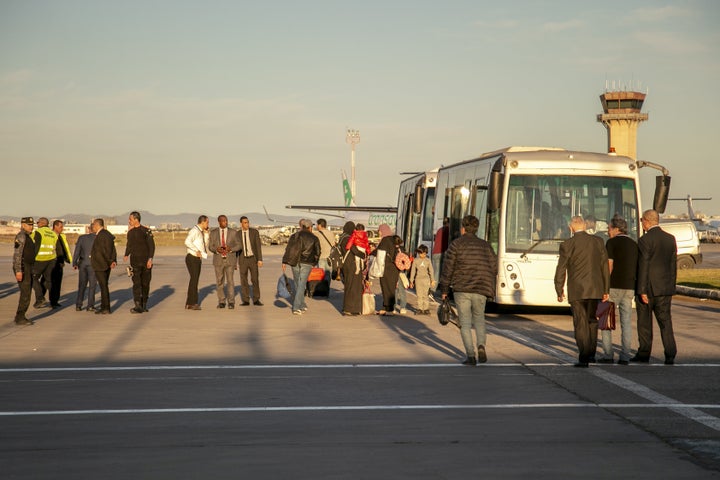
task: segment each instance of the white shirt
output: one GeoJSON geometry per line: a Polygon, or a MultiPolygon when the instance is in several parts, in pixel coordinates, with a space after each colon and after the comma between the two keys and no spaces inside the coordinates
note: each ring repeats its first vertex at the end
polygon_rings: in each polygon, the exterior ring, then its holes
{"type": "Polygon", "coordinates": [[[190,229],[185,240],[185,245],[187,249],[187,253],[193,256],[197,256],[197,253],[200,252],[202,258],[206,259],[208,255],[206,249],[209,238],[207,232],[202,231],[199,225],[197,225],[190,229]]]}

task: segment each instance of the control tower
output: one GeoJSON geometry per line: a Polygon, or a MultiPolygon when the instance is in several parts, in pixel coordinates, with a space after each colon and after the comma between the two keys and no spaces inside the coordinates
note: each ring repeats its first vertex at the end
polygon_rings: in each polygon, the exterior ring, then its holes
{"type": "Polygon", "coordinates": [[[637,128],[641,122],[648,120],[648,114],[641,113],[642,106],[647,94],[633,91],[609,91],[600,96],[604,113],[597,115],[597,121],[603,124],[608,132],[608,152],[614,152],[635,159],[637,158],[637,128]]]}

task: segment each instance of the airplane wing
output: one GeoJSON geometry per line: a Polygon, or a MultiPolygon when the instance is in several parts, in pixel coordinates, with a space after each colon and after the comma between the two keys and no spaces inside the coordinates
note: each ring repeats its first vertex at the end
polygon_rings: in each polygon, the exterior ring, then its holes
{"type": "Polygon", "coordinates": [[[337,211],[360,212],[394,213],[397,213],[397,207],[369,206],[339,206],[317,205],[287,205],[286,208],[291,209],[297,209],[313,211],[315,210],[326,211],[337,211]]]}

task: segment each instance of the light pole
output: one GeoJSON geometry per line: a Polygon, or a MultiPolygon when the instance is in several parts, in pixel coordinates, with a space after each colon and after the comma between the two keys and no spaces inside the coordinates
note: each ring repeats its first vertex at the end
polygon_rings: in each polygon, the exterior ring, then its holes
{"type": "Polygon", "coordinates": [[[347,129],[346,142],[351,145],[351,192],[354,203],[356,192],[356,185],[355,162],[355,147],[360,141],[360,134],[359,130],[355,130],[347,129]]]}

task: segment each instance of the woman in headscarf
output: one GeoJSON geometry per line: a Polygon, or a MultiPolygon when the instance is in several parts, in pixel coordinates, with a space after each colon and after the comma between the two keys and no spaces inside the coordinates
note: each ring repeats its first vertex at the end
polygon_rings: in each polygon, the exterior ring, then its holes
{"type": "Polygon", "coordinates": [[[375,255],[379,249],[385,251],[384,273],[380,279],[380,283],[383,299],[383,308],[376,313],[379,315],[391,315],[394,313],[396,300],[396,289],[399,276],[399,271],[395,263],[396,256],[402,245],[402,239],[398,236],[394,235],[392,229],[386,224],[381,224],[378,229],[381,239],[376,250],[372,253],[375,255]]]}
{"type": "MultiPolygon", "coordinates": [[[[360,315],[362,312],[362,299],[365,283],[364,269],[356,269],[356,259],[366,261],[366,253],[355,246],[351,246],[348,250],[342,266],[342,273],[344,285],[344,294],[342,311],[343,315],[360,315]]],[[[350,238],[355,230],[355,223],[349,220],[343,227],[343,232],[339,238],[338,242],[344,252],[350,238]]]]}

